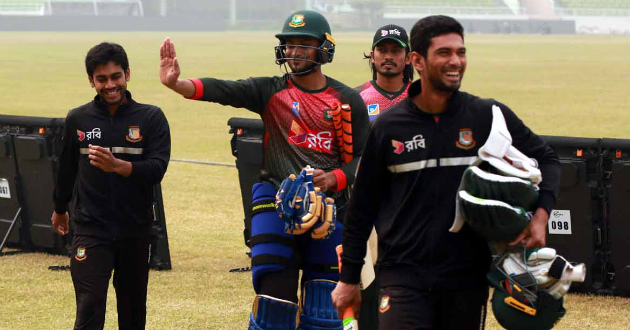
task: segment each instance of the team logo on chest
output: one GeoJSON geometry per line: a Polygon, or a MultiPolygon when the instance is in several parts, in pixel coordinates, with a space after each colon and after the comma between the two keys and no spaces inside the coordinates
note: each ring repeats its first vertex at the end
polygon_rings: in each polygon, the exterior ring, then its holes
{"type": "Polygon", "coordinates": [[[300,106],[299,102],[293,102],[291,110],[294,115],[298,117],[300,116],[299,112],[300,108],[300,106]]]}
{"type": "Polygon", "coordinates": [[[140,127],[138,126],[129,126],[128,131],[126,138],[128,141],[134,143],[142,141],[143,137],[140,132],[140,127]]]}
{"type": "Polygon", "coordinates": [[[78,140],[81,141],[87,140],[100,139],[101,137],[101,132],[100,128],[95,128],[90,131],[84,132],[80,130],[77,130],[78,140]]]}
{"type": "Polygon", "coordinates": [[[288,142],[290,144],[310,149],[322,152],[331,153],[333,133],[329,131],[316,131],[305,128],[295,121],[292,121],[290,130],[288,136],[288,142]]]}
{"type": "Polygon", "coordinates": [[[471,129],[469,128],[461,128],[459,132],[459,139],[455,143],[458,148],[466,150],[470,149],[476,146],[476,142],[473,137],[473,133],[471,129]]]}
{"type": "Polygon", "coordinates": [[[402,154],[404,151],[404,143],[400,142],[401,141],[393,140],[392,138],[392,145],[394,149],[393,153],[394,152],[396,154],[402,154]]]}
{"type": "Polygon", "coordinates": [[[402,142],[392,139],[392,145],[394,148],[394,153],[400,155],[405,151],[410,152],[419,149],[425,149],[425,140],[421,134],[416,135],[410,140],[402,142]]]}
{"type": "Polygon", "coordinates": [[[367,106],[368,111],[369,119],[372,120],[377,116],[380,114],[380,108],[378,103],[374,104],[371,104],[367,106]]]}
{"type": "Polygon", "coordinates": [[[323,123],[328,126],[333,127],[334,127],[333,121],[333,117],[332,110],[330,109],[325,109],[324,111],[323,109],[323,114],[322,123],[323,123]]]}

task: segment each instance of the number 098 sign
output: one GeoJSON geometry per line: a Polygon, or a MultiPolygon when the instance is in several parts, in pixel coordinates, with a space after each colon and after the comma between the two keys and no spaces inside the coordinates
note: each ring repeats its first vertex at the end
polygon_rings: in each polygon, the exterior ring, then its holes
{"type": "Polygon", "coordinates": [[[568,235],[572,234],[571,225],[571,221],[570,210],[552,210],[550,216],[548,224],[548,228],[549,234],[564,234],[568,235]]]}

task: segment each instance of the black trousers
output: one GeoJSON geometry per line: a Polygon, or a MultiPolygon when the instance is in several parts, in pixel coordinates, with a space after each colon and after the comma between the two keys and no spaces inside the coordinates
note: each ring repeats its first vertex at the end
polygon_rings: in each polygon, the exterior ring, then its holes
{"type": "Polygon", "coordinates": [[[378,316],[379,312],[379,296],[380,278],[377,267],[375,265],[375,279],[368,287],[361,291],[361,296],[362,300],[359,313],[358,324],[360,330],[377,330],[379,322],[378,316]]]}
{"type": "Polygon", "coordinates": [[[150,249],[151,237],[146,237],[117,241],[110,241],[92,237],[82,236],[74,236],[73,243],[73,255],[71,259],[71,274],[75,290],[77,309],[74,330],[102,330],[104,326],[107,294],[112,271],[114,271],[113,284],[116,292],[119,330],[140,330],[145,329],[146,317],[146,304],[150,249]]]}
{"type": "Polygon", "coordinates": [[[393,286],[381,288],[380,293],[379,316],[379,330],[426,330],[430,329],[437,330],[481,330],[485,328],[486,306],[488,295],[488,286],[470,289],[446,291],[422,291],[406,287],[393,286]]]}

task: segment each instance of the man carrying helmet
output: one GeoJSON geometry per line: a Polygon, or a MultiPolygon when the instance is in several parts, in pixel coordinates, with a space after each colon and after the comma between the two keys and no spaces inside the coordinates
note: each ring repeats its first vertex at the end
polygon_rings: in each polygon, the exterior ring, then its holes
{"type": "MultiPolygon", "coordinates": [[[[378,236],[378,262],[380,281],[379,329],[442,329],[483,329],[488,292],[486,276],[490,268],[491,256],[488,241],[500,240],[511,246],[544,247],[547,221],[556,198],[560,180],[560,164],[553,150],[523,123],[511,109],[496,100],[480,98],[460,90],[467,64],[463,27],[454,18],[440,15],[423,17],[411,29],[411,63],[421,78],[410,85],[407,98],[377,117],[369,133],[344,223],[342,273],[332,298],[339,311],[359,308],[361,299],[358,285],[366,251],[366,242],[374,225],[378,236]],[[481,198],[471,199],[479,205],[476,213],[488,215],[453,228],[459,204],[457,197],[462,180],[469,166],[481,158],[484,150],[490,150],[497,161],[485,156],[490,161],[519,173],[534,173],[534,168],[544,179],[531,180],[531,185],[540,183],[528,213],[513,223],[522,225],[510,232],[495,236],[484,236],[493,223],[503,224],[502,218],[492,216],[500,213],[492,208],[499,203],[479,202],[481,198]]],[[[480,178],[503,186],[517,179],[494,177],[480,172],[480,178]]],[[[518,201],[526,196],[518,195],[518,201]]]]}
{"type": "Polygon", "coordinates": [[[342,224],[338,221],[325,236],[316,235],[313,229],[301,230],[286,225],[276,211],[276,195],[281,181],[291,174],[296,174],[309,164],[312,168],[304,177],[319,193],[333,198],[337,209],[337,219],[343,219],[346,201],[346,188],[351,185],[369,125],[366,107],[359,94],[351,88],[323,74],[320,66],[332,61],[336,46],[329,24],[323,16],[315,11],[301,10],[290,15],[277,36],[279,44],[275,49],[276,63],[285,67],[288,73],[280,77],[260,77],[234,81],[219,80],[214,78],[188,79],[179,78],[181,72],[172,41],[167,38],[160,49],[160,78],[163,84],[186,98],[214,102],[239,108],[245,108],[261,115],[266,130],[260,183],[255,184],[252,190],[252,279],[256,295],[248,329],[295,329],[297,321],[299,269],[303,270],[301,281],[301,302],[299,310],[299,329],[339,329],[343,328],[330,299],[330,293],[339,277],[335,246],[341,243],[342,224]]]}

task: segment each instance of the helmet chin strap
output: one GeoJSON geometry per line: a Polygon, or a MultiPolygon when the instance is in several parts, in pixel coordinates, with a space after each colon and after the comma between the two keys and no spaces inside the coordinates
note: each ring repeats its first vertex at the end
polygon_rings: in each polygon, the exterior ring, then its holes
{"type": "Polygon", "coordinates": [[[309,74],[315,71],[316,68],[322,65],[322,63],[315,61],[306,59],[290,58],[286,58],[284,62],[278,65],[283,66],[284,66],[284,71],[288,74],[294,76],[304,76],[309,74]],[[287,64],[286,60],[298,60],[310,62],[311,64],[309,67],[303,70],[299,71],[292,71],[294,70],[289,71],[290,65],[287,69],[288,64],[287,64]]]}
{"type": "Polygon", "coordinates": [[[317,67],[321,66],[321,64],[319,64],[313,63],[311,66],[304,70],[295,72],[296,71],[288,72],[287,73],[293,76],[305,76],[313,72],[314,72],[317,67]]]}

